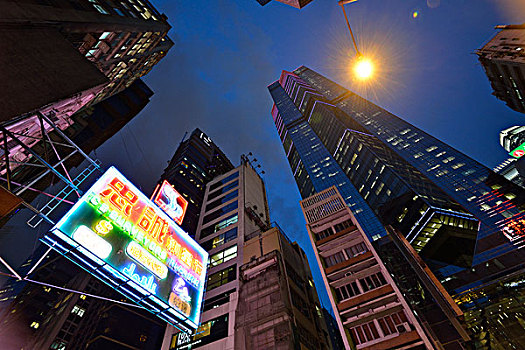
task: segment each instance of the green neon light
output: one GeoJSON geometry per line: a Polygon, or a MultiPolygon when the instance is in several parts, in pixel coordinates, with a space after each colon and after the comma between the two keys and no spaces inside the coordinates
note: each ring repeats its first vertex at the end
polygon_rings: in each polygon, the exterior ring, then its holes
{"type": "Polygon", "coordinates": [[[110,220],[114,224],[120,228],[135,241],[165,263],[167,259],[167,252],[160,246],[148,238],[146,234],[132,223],[128,221],[121,215],[117,211],[111,210],[107,204],[103,203],[98,195],[93,195],[89,197],[87,202],[106,218],[110,220]]]}
{"type": "Polygon", "coordinates": [[[513,157],[518,159],[521,158],[524,154],[525,156],[525,143],[523,143],[508,154],[512,156],[513,157]]]}

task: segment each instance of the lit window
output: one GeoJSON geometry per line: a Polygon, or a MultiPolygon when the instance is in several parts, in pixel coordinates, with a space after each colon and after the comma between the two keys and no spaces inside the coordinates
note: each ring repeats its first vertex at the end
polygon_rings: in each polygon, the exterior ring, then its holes
{"type": "Polygon", "coordinates": [[[93,4],[93,5],[100,13],[108,15],[110,13],[108,12],[101,6],[97,4],[93,4]]]}
{"type": "Polygon", "coordinates": [[[429,152],[433,151],[433,150],[437,149],[437,146],[431,146],[427,148],[426,151],[429,152]]]}
{"type": "Polygon", "coordinates": [[[110,32],[104,32],[104,34],[103,32],[99,38],[99,40],[103,40],[107,38],[112,33],[110,32]]]}
{"type": "Polygon", "coordinates": [[[78,315],[80,317],[82,317],[84,315],[85,311],[86,310],[82,308],[77,306],[78,305],[75,305],[72,310],[71,313],[78,315]]]}
{"type": "Polygon", "coordinates": [[[33,321],[30,326],[31,328],[38,329],[39,327],[39,323],[35,321],[33,321]]]}

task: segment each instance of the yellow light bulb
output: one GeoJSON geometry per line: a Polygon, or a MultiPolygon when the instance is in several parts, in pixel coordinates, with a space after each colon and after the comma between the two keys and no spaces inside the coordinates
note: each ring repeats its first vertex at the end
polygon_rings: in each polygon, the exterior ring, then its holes
{"type": "Polygon", "coordinates": [[[374,68],[372,62],[368,59],[362,57],[357,59],[357,61],[354,67],[354,71],[356,76],[360,79],[367,79],[371,77],[373,73],[374,68]]]}

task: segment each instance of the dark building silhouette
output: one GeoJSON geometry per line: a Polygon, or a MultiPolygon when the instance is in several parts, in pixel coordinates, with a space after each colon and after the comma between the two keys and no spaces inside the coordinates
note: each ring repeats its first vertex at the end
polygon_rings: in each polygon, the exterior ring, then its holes
{"type": "Polygon", "coordinates": [[[500,31],[492,37],[489,41],[476,51],[479,61],[483,67],[494,91],[492,94],[506,103],[509,107],[518,112],[525,113],[525,24],[519,25],[499,25],[494,28],[500,31]]]}
{"type": "Polygon", "coordinates": [[[230,161],[216,144],[203,132],[197,128],[191,134],[188,139],[182,141],[168,165],[165,169],[158,182],[159,185],[165,180],[172,184],[177,191],[188,201],[187,211],[181,226],[184,230],[194,237],[196,232],[201,208],[204,198],[206,184],[214,178],[227,172],[234,168],[230,161]]]}

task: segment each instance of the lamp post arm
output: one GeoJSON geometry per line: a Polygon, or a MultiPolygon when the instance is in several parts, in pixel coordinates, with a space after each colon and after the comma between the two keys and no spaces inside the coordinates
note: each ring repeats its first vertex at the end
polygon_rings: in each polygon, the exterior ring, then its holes
{"type": "Polygon", "coordinates": [[[342,0],[338,2],[341,7],[346,21],[346,23],[350,33],[355,50],[358,57],[362,55],[358,49],[355,38],[350,25],[344,6],[344,4],[356,1],[356,0],[342,0]]]}

